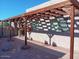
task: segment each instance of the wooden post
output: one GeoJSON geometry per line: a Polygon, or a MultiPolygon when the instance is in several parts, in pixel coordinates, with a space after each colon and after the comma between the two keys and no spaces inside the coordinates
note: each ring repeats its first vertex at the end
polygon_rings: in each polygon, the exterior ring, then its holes
{"type": "Polygon", "coordinates": [[[11,20],[10,22],[10,37],[9,37],[11,41],[11,20]]]}
{"type": "Polygon", "coordinates": [[[17,36],[18,34],[18,30],[17,25],[17,21],[15,19],[14,23],[16,32],[17,32],[17,36]]]}
{"type": "Polygon", "coordinates": [[[19,35],[20,36],[21,36],[20,27],[21,27],[20,23],[21,23],[19,19],[18,23],[19,27],[19,33],[18,31],[19,35]]]}
{"type": "Polygon", "coordinates": [[[70,15],[71,24],[70,31],[70,59],[73,59],[74,57],[74,20],[75,10],[74,6],[71,6],[70,15]]]}
{"type": "Polygon", "coordinates": [[[24,50],[26,50],[30,48],[29,44],[28,46],[27,43],[27,21],[24,16],[23,18],[22,16],[23,20],[25,20],[25,24],[24,28],[25,32],[25,45],[21,48],[24,50]]]}
{"type": "Polygon", "coordinates": [[[2,22],[2,38],[3,36],[3,20],[2,22]]]}
{"type": "Polygon", "coordinates": [[[27,45],[27,19],[25,22],[25,45],[27,45]]]}

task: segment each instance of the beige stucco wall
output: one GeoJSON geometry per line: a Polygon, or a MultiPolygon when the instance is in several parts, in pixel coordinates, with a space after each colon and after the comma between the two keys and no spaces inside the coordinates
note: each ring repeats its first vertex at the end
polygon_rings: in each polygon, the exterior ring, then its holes
{"type": "MultiPolygon", "coordinates": [[[[53,42],[56,43],[57,46],[62,47],[68,49],[70,48],[70,37],[68,36],[55,35],[54,35],[51,40],[51,46],[53,42]]],[[[44,43],[46,40],[49,44],[49,38],[47,34],[40,33],[36,33],[32,32],[31,35],[32,39],[39,42],[44,43]]],[[[75,37],[75,41],[73,42],[75,42],[74,44],[75,48],[74,46],[75,51],[79,51],[79,37],[75,37]]],[[[29,36],[28,35],[28,37],[29,37],[29,36]]]]}
{"type": "MultiPolygon", "coordinates": [[[[52,32],[51,33],[55,34],[52,36],[52,38],[51,38],[51,46],[53,42],[56,43],[57,46],[69,49],[70,48],[70,36],[68,36],[69,35],[69,31],[68,31],[68,35],[67,35],[67,33],[64,33],[62,32],[62,36],[60,32],[59,35],[56,35],[57,34],[52,32]],[[66,34],[66,35],[65,34],[66,34]]],[[[75,35],[75,39],[74,39],[74,45],[75,46],[74,49],[79,51],[79,16],[77,16],[74,18],[75,19],[74,28],[75,30],[74,31],[75,34],[77,34],[75,35]]],[[[49,38],[47,34],[44,33],[38,33],[39,31],[38,32],[33,32],[31,33],[31,37],[33,38],[33,40],[44,43],[45,41],[48,41],[49,44],[49,38]]],[[[69,18],[66,20],[67,21],[67,26],[68,26],[68,28],[70,28],[70,23],[71,21],[69,20],[69,18]]],[[[64,17],[68,17],[68,16],[64,16],[64,17]]],[[[42,29],[43,25],[41,26],[42,29]]],[[[41,30],[44,31],[44,30],[41,30]]],[[[47,26],[47,25],[46,26],[47,26]]]]}

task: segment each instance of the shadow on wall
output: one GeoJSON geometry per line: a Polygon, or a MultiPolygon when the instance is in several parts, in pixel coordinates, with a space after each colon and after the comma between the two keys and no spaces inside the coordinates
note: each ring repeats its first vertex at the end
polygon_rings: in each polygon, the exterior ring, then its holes
{"type": "MultiPolygon", "coordinates": [[[[8,41],[4,41],[4,40],[2,40],[2,44],[1,45],[3,45],[4,47],[6,47],[6,48],[14,47],[12,49],[9,49],[11,53],[12,52],[13,53],[7,54],[7,52],[6,52],[5,51],[3,52],[4,54],[0,54],[0,56],[3,55],[4,57],[0,57],[0,58],[4,58],[5,57],[5,55],[11,56],[9,57],[10,59],[15,58],[15,59],[23,59],[23,58],[28,58],[28,59],[59,59],[59,58],[62,58],[65,55],[65,53],[59,51],[53,50],[40,45],[37,45],[35,43],[28,42],[28,45],[30,45],[32,47],[29,49],[28,50],[21,50],[21,47],[24,45],[24,40],[22,40],[17,38],[11,38],[14,39],[14,42],[8,42],[8,41]],[[8,44],[8,46],[5,45],[5,43],[7,43],[8,44]],[[11,45],[9,43],[12,43],[11,45]],[[23,55],[25,55],[24,57],[23,55]],[[4,42],[6,42],[4,43],[4,42]],[[14,49],[16,49],[14,50],[14,49]],[[18,51],[18,50],[20,50],[18,51]],[[27,52],[25,53],[25,52],[27,52]],[[6,54],[4,55],[4,54],[6,54]],[[32,55],[30,56],[30,55],[32,55]],[[16,57],[16,56],[18,56],[16,57]],[[12,51],[11,51],[12,50],[12,51]],[[17,58],[18,57],[18,58],[17,58]]],[[[8,58],[7,56],[6,59],[8,58]]],[[[2,48],[1,48],[2,49],[2,48]]]]}

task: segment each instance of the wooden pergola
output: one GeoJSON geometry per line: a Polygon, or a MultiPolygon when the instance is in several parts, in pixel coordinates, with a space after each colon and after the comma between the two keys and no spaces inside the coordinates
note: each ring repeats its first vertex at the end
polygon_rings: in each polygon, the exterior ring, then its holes
{"type": "MultiPolygon", "coordinates": [[[[76,0],[67,0],[63,1],[63,2],[52,5],[46,7],[36,10],[30,12],[24,13],[21,15],[10,18],[5,20],[6,21],[12,21],[16,24],[18,21],[22,21],[25,22],[25,26],[27,26],[27,20],[31,20],[34,19],[39,20],[41,18],[45,19],[49,19],[50,15],[52,17],[63,17],[65,15],[69,15],[71,21],[70,34],[70,59],[73,59],[74,57],[73,58],[74,54],[74,19],[75,15],[78,15],[79,13],[78,14],[79,10],[78,11],[79,7],[79,2],[76,0]]],[[[25,35],[25,45],[27,45],[27,35],[25,35]]],[[[27,33],[27,28],[25,28],[25,32],[27,33]]],[[[17,29],[17,26],[16,27],[17,29]]]]}

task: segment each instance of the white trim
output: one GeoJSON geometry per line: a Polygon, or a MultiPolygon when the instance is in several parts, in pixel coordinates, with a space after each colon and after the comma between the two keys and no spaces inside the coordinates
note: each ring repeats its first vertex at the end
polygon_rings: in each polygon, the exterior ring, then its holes
{"type": "Polygon", "coordinates": [[[49,1],[39,5],[33,7],[26,10],[26,12],[30,12],[36,10],[46,7],[52,5],[59,3],[66,1],[68,0],[49,0],[49,1]]]}

